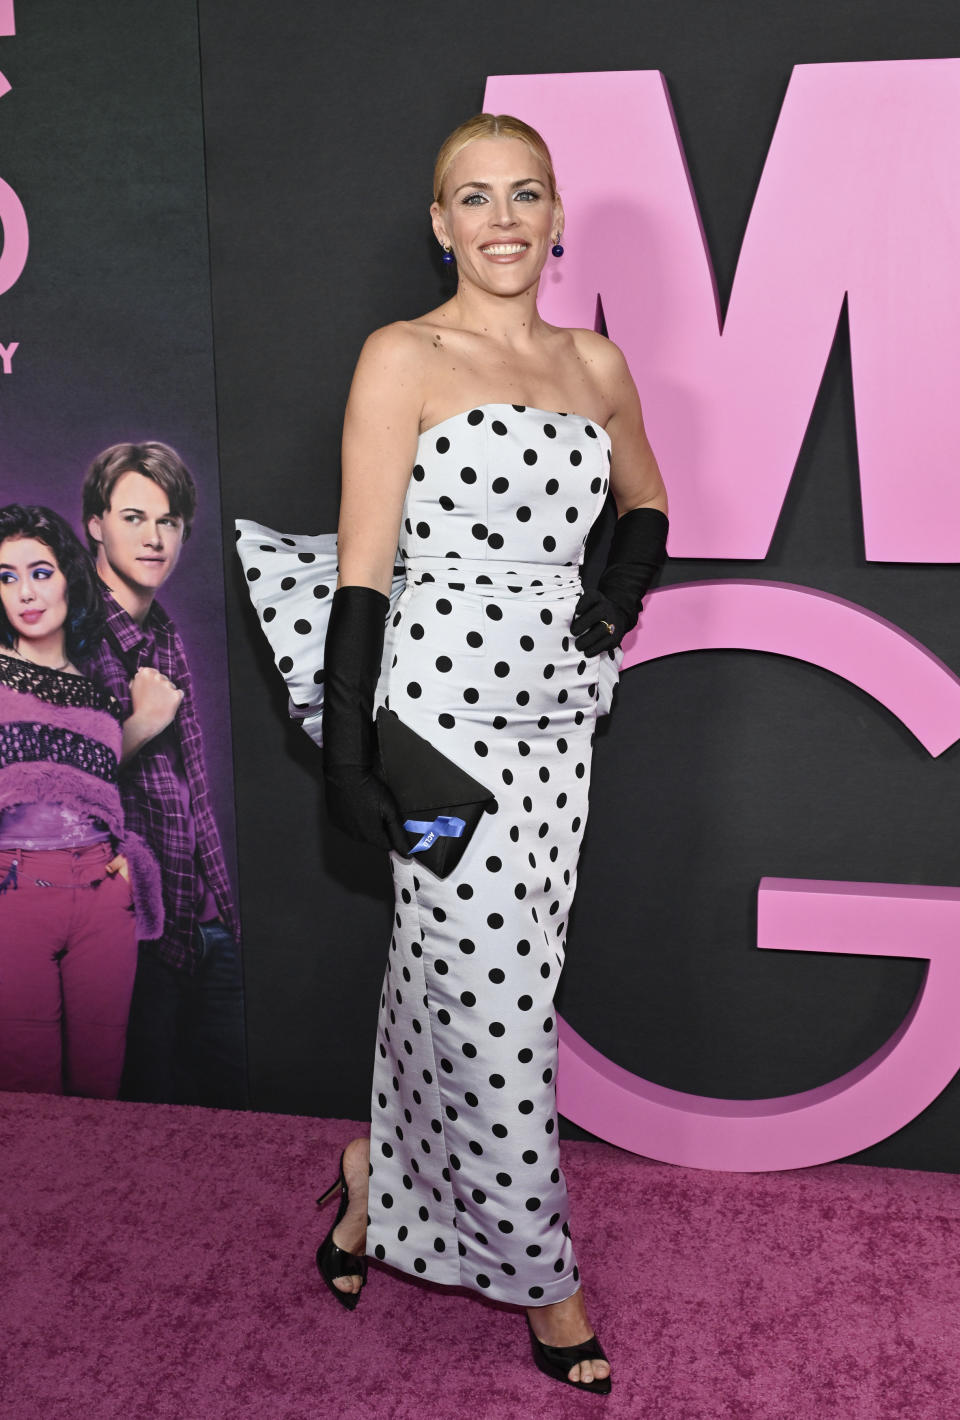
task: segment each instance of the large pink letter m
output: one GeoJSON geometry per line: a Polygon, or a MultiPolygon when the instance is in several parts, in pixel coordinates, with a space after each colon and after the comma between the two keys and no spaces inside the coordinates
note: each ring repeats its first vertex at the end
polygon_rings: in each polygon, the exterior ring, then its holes
{"type": "Polygon", "coordinates": [[[567,214],[568,256],[552,266],[541,287],[544,316],[560,325],[593,326],[599,295],[610,335],[624,350],[642,396],[650,435],[670,489],[673,556],[763,559],[768,549],[823,373],[845,293],[848,297],[866,554],[873,561],[960,562],[960,400],[957,387],[960,347],[960,60],[799,65],[791,78],[750,217],[722,333],[711,265],[663,77],[656,71],[503,76],[488,80],[485,108],[516,113],[544,131],[553,151],[567,214]]]}

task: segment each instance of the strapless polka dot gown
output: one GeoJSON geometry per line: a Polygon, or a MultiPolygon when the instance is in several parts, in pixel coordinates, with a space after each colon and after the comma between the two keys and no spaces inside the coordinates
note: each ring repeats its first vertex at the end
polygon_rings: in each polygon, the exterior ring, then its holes
{"type": "Polygon", "coordinates": [[[372,1100],[369,1253],[405,1271],[519,1305],[545,1305],[573,1294],[579,1277],[569,1234],[566,1189],[559,1161],[555,1089],[557,1034],[553,998],[564,959],[566,929],[587,813],[592,737],[598,710],[607,709],[619,659],[581,656],[570,633],[584,543],[608,491],[610,447],[606,432],[583,417],[509,405],[487,405],[453,416],[422,435],[403,510],[400,549],[408,581],[388,620],[377,699],[496,794],[496,811],[485,815],[456,871],[441,881],[414,858],[391,854],[396,897],[395,916],[381,1003],[372,1100]]]}

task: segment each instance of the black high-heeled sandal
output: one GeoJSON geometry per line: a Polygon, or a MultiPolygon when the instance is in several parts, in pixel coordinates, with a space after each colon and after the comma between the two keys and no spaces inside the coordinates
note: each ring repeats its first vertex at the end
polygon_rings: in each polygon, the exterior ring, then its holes
{"type": "Polygon", "coordinates": [[[608,1360],[596,1335],[577,1345],[561,1347],[550,1346],[540,1341],[527,1317],[534,1362],[541,1372],[551,1378],[581,1391],[598,1394],[609,1394],[611,1390],[611,1376],[600,1378],[588,1382],[570,1380],[568,1373],[572,1366],[584,1360],[608,1360]]]}
{"type": "Polygon", "coordinates": [[[345,1215],[349,1204],[349,1194],[343,1170],[343,1154],[341,1154],[338,1179],[317,1201],[317,1207],[323,1207],[339,1189],[340,1203],[334,1223],[316,1251],[316,1264],[319,1272],[329,1290],[338,1301],[349,1310],[355,1309],[367,1277],[367,1259],[345,1251],[333,1242],[333,1232],[345,1215]],[[356,1292],[345,1292],[334,1286],[334,1277],[359,1276],[361,1280],[361,1288],[356,1292]]]}

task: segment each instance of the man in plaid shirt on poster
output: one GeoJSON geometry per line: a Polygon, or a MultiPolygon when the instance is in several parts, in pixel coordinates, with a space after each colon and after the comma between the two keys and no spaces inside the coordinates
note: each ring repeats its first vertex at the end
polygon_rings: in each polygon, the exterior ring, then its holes
{"type": "Polygon", "coordinates": [[[212,813],[200,731],[184,647],[174,624],[154,598],[173,571],[190,533],[197,493],[191,474],[174,450],[159,442],[112,445],[94,460],[83,484],[83,521],[104,590],[108,632],[86,672],[118,698],[125,713],[120,781],[126,826],[145,837],[160,866],[165,913],[165,933],[157,942],[141,943],[129,1025],[122,1098],[240,1108],[247,1104],[243,1003],[238,924],[218,831],[212,813]]]}

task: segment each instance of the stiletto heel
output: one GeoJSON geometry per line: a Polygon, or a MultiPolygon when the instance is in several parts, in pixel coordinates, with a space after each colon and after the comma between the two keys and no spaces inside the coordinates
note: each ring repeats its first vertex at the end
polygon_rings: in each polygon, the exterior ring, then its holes
{"type": "Polygon", "coordinates": [[[349,1204],[349,1194],[343,1170],[343,1155],[341,1155],[338,1178],[330,1188],[317,1199],[317,1206],[322,1207],[339,1191],[340,1203],[334,1223],[317,1250],[316,1263],[318,1270],[328,1289],[343,1306],[352,1311],[356,1307],[367,1276],[367,1259],[347,1252],[333,1242],[333,1233],[345,1215],[349,1204]],[[343,1292],[334,1285],[334,1277],[359,1276],[361,1280],[361,1288],[356,1292],[343,1292]]]}
{"type": "Polygon", "coordinates": [[[528,1318],[528,1322],[534,1362],[541,1372],[551,1378],[582,1391],[598,1394],[609,1394],[611,1390],[611,1377],[609,1376],[588,1382],[574,1381],[569,1378],[568,1372],[573,1365],[585,1360],[608,1360],[595,1334],[584,1343],[565,1347],[548,1346],[538,1339],[528,1318]]]}

